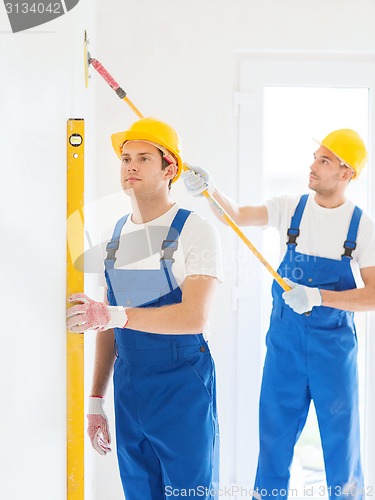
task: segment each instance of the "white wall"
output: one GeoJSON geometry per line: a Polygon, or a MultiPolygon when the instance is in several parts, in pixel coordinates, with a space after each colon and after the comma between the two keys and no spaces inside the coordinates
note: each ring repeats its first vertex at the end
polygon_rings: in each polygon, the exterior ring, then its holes
{"type": "Polygon", "coordinates": [[[0,193],[1,247],[1,336],[0,355],[2,407],[0,414],[1,432],[0,498],[7,500],[61,500],[66,498],[65,335],[65,278],[66,260],[65,243],[66,189],[66,118],[86,115],[86,100],[83,79],[83,33],[85,27],[94,31],[89,1],[84,0],[69,13],[56,20],[28,31],[15,34],[11,33],[4,6],[0,5],[0,160],[1,176],[0,193]]]}
{"type": "MultiPolygon", "coordinates": [[[[97,75],[93,73],[88,96],[83,87],[81,42],[84,28],[88,29],[91,40],[90,52],[105,64],[143,113],[158,116],[174,125],[182,137],[185,160],[208,167],[219,185],[235,198],[237,193],[236,177],[233,172],[235,146],[232,92],[236,89],[235,50],[328,50],[375,51],[375,3],[371,0],[192,0],[186,2],[171,0],[109,0],[100,2],[81,0],[76,8],[62,18],[24,33],[11,34],[4,10],[0,6],[1,116],[0,162],[3,181],[1,185],[2,327],[1,357],[3,408],[1,414],[3,437],[2,472],[6,471],[0,485],[0,497],[6,500],[65,498],[65,170],[65,122],[69,116],[84,116],[92,130],[87,141],[90,170],[96,168],[95,179],[90,177],[87,203],[118,192],[118,165],[110,146],[109,135],[128,126],[136,118],[97,75]]],[[[225,485],[237,479],[234,447],[235,369],[235,317],[231,307],[231,288],[236,280],[233,261],[238,241],[226,228],[217,226],[225,242],[225,273],[228,281],[220,287],[212,315],[213,349],[218,369],[222,440],[222,480],[225,485]]],[[[90,471],[90,495],[97,500],[121,498],[118,487],[103,473],[104,461],[95,460],[98,481],[90,471]]],[[[188,198],[180,184],[172,188],[175,199],[214,220],[204,202],[188,198]]],[[[117,203],[111,209],[116,216],[123,208],[117,203]]]]}

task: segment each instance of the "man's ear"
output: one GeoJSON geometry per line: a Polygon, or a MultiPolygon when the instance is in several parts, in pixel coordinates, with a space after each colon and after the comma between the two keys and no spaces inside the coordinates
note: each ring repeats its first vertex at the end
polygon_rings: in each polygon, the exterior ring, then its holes
{"type": "Polygon", "coordinates": [[[346,167],[343,171],[343,180],[348,181],[350,181],[353,177],[354,179],[354,172],[350,167],[346,167]]]}
{"type": "Polygon", "coordinates": [[[170,180],[174,178],[176,176],[178,169],[177,164],[175,163],[171,163],[164,169],[165,177],[170,180]]]}

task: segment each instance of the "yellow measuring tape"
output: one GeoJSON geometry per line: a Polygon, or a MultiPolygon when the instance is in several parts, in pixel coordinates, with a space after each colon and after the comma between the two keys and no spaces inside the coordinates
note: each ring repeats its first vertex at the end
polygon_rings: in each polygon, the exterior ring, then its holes
{"type": "MultiPolygon", "coordinates": [[[[217,201],[208,191],[204,191],[202,194],[211,202],[220,213],[224,220],[235,232],[246,245],[266,268],[272,275],[279,285],[286,291],[292,290],[291,288],[279,274],[273,268],[263,256],[256,248],[233,220],[231,217],[217,201]]],[[[184,166],[184,170],[188,170],[188,168],[184,166]]]]}

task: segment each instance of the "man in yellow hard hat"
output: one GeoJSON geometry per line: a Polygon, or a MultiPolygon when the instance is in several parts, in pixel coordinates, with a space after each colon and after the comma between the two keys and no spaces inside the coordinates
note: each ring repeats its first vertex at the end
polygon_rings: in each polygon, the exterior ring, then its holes
{"type": "Polygon", "coordinates": [[[93,447],[104,456],[110,449],[110,438],[107,419],[103,407],[105,391],[114,366],[114,384],[117,454],[124,492],[127,500],[156,500],[190,495],[208,500],[216,498],[218,489],[218,432],[215,389],[215,369],[208,345],[203,335],[216,284],[220,277],[220,255],[217,233],[208,222],[197,215],[178,207],[170,198],[169,186],[181,174],[182,166],[179,139],[174,129],[164,122],[151,118],[143,118],[134,123],[128,130],[111,135],[113,147],[121,162],[121,186],[131,200],[132,212],[118,221],[107,247],[105,274],[107,285],[107,299],[104,303],[95,302],[82,293],[73,295],[69,300],[78,304],[68,309],[68,326],[72,332],[84,332],[91,329],[97,330],[95,366],[88,413],[88,431],[93,447]]]}
{"type": "Polygon", "coordinates": [[[291,285],[291,290],[285,293],[275,280],[272,287],[273,307],[267,339],[267,352],[264,366],[260,402],[260,450],[254,492],[256,498],[284,498],[288,495],[289,473],[295,444],[305,424],[311,400],[313,399],[317,413],[324,456],[328,494],[331,499],[346,498],[362,498],[363,482],[360,454],[357,367],[357,341],[353,318],[354,312],[375,310],[375,221],[344,196],[349,182],[358,178],[367,160],[367,152],[361,137],[352,129],[340,129],[334,131],[322,140],[314,155],[314,160],[310,168],[309,187],[313,193],[309,195],[275,197],[260,206],[239,206],[216,188],[208,172],[199,168],[183,174],[186,187],[195,196],[207,189],[240,226],[272,226],[278,229],[287,246],[285,255],[277,271],[291,285]],[[364,285],[357,289],[352,267],[359,268],[364,285]]]}

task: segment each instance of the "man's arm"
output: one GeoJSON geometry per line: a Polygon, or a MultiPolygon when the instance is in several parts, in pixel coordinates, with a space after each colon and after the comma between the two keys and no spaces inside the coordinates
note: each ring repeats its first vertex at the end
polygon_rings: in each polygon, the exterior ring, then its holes
{"type": "MultiPolygon", "coordinates": [[[[213,195],[216,200],[230,216],[238,226],[265,226],[268,222],[268,214],[267,207],[264,205],[255,206],[247,205],[239,205],[223,193],[216,188],[213,195]]],[[[225,222],[223,217],[213,203],[209,203],[216,217],[223,222],[225,222]]]]}
{"type": "Polygon", "coordinates": [[[109,330],[96,333],[96,344],[94,368],[92,383],[91,395],[96,396],[104,396],[111,376],[115,359],[114,346],[114,329],[109,330]]]}
{"type": "Polygon", "coordinates": [[[375,310],[375,266],[373,267],[368,267],[360,269],[361,276],[364,283],[364,287],[340,292],[320,289],[322,300],[322,305],[348,311],[359,312],[363,312],[375,310]]]}
{"type": "MultiPolygon", "coordinates": [[[[101,455],[105,455],[112,450],[110,449],[111,439],[108,420],[104,410],[104,398],[112,371],[115,359],[114,346],[114,330],[110,329],[106,331],[97,332],[94,367],[92,382],[91,394],[89,398],[87,419],[88,417],[88,424],[87,431],[93,448],[101,455]]],[[[104,302],[108,304],[106,297],[104,302]]]]}
{"type": "MultiPolygon", "coordinates": [[[[106,331],[97,332],[96,337],[94,368],[92,383],[91,395],[96,396],[104,396],[111,376],[115,359],[114,344],[114,329],[110,329],[106,331]]],[[[107,289],[105,289],[104,303],[108,305],[107,294],[107,289]]]]}
{"type": "MultiPolygon", "coordinates": [[[[223,193],[218,190],[210,173],[201,167],[189,166],[189,170],[182,173],[182,178],[188,192],[194,196],[203,196],[203,192],[205,191],[212,195],[221,206],[230,216],[238,226],[263,226],[267,224],[268,220],[268,212],[266,206],[252,206],[248,205],[240,206],[223,193]]],[[[220,212],[212,202],[211,207],[217,218],[223,222],[225,221],[220,212]]]]}
{"type": "Polygon", "coordinates": [[[182,302],[177,304],[155,308],[131,308],[126,310],[128,317],[128,322],[127,327],[138,330],[152,333],[165,334],[196,334],[202,332],[206,324],[214,293],[216,287],[217,279],[213,277],[202,275],[193,275],[186,278],[183,285],[182,302]]]}
{"type": "MultiPolygon", "coordinates": [[[[114,333],[113,328],[129,328],[152,333],[167,334],[194,334],[202,332],[206,324],[217,280],[213,277],[204,275],[193,275],[185,278],[182,296],[182,302],[174,305],[152,308],[125,308],[121,306],[107,306],[101,302],[97,302],[82,294],[75,294],[84,296],[85,303],[74,306],[75,312],[68,316],[68,328],[75,333],[83,333],[92,329],[97,329],[94,377],[92,389],[92,395],[102,395],[105,390],[112,370],[115,357],[114,352],[114,333]],[[105,319],[103,315],[103,308],[105,313],[105,319]]],[[[72,301],[82,301],[84,298],[71,296],[72,301]]]]}

